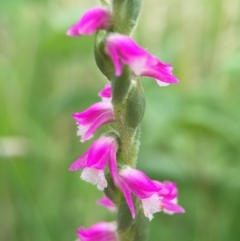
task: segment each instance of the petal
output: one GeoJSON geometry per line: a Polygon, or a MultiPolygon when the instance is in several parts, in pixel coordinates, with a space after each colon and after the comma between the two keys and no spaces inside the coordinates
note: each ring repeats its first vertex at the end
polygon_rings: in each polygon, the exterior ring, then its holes
{"type": "Polygon", "coordinates": [[[86,126],[82,125],[79,125],[77,122],[77,128],[78,128],[77,132],[77,136],[80,136],[81,137],[80,141],[83,142],[84,142],[89,139],[93,137],[93,133],[92,132],[92,136],[89,132],[87,136],[86,135],[86,131],[87,133],[90,127],[90,125],[84,125],[86,126]]]}
{"type": "Polygon", "coordinates": [[[82,227],[77,230],[77,233],[81,241],[117,241],[116,228],[116,224],[114,223],[103,222],[99,222],[87,229],[86,229],[82,227]]]}
{"type": "Polygon", "coordinates": [[[130,190],[127,185],[123,180],[119,179],[117,183],[115,183],[119,188],[122,192],[125,198],[127,204],[129,208],[132,215],[132,218],[135,219],[136,213],[135,215],[135,210],[131,194],[130,190]]]}
{"type": "Polygon", "coordinates": [[[104,89],[101,90],[98,95],[102,98],[102,101],[110,101],[112,96],[112,91],[111,84],[106,84],[104,88],[104,89]]]}
{"type": "Polygon", "coordinates": [[[119,182],[118,181],[117,166],[117,162],[116,158],[118,149],[118,144],[116,140],[112,143],[110,155],[109,168],[110,172],[115,183],[119,182]]]}
{"type": "Polygon", "coordinates": [[[169,83],[163,82],[159,80],[156,79],[158,85],[162,87],[170,85],[169,83]]]}
{"type": "Polygon", "coordinates": [[[111,15],[108,9],[103,7],[95,7],[85,12],[81,19],[74,25],[68,30],[66,34],[73,37],[84,35],[90,35],[94,33],[96,31],[102,29],[107,29],[110,27],[111,23],[111,15]]]}
{"type": "Polygon", "coordinates": [[[139,75],[141,73],[142,69],[144,66],[148,57],[148,53],[138,45],[137,44],[133,39],[128,36],[117,34],[112,34],[107,37],[106,44],[105,52],[110,56],[113,62],[115,68],[115,72],[116,76],[120,75],[122,71],[120,60],[125,64],[130,65],[131,68],[135,75],[139,75]]]}
{"type": "Polygon", "coordinates": [[[159,189],[158,194],[160,196],[168,195],[167,194],[169,193],[169,189],[165,188],[165,185],[162,183],[158,181],[154,180],[152,181],[161,188],[159,189]]]}
{"type": "Polygon", "coordinates": [[[168,214],[180,213],[184,213],[185,211],[181,206],[176,203],[172,201],[166,200],[168,199],[163,199],[162,202],[163,208],[163,212],[167,213],[168,214]]]}
{"type": "Polygon", "coordinates": [[[115,140],[115,138],[108,136],[102,135],[100,138],[93,142],[88,152],[88,157],[86,166],[88,167],[92,167],[96,169],[103,170],[107,164],[110,158],[110,155],[112,144],[115,140]]]}
{"type": "Polygon", "coordinates": [[[165,63],[161,61],[155,56],[151,55],[150,59],[149,57],[146,65],[147,66],[154,66],[159,69],[161,69],[167,72],[171,73],[173,69],[172,65],[169,63],[165,63]]]}
{"type": "Polygon", "coordinates": [[[138,197],[142,199],[142,198],[146,198],[150,197],[153,193],[159,191],[161,188],[157,183],[149,179],[147,175],[140,171],[136,169],[134,169],[130,167],[126,167],[119,172],[119,174],[124,180],[127,184],[131,191],[132,192],[138,197]]]}
{"type": "Polygon", "coordinates": [[[109,102],[99,102],[91,106],[86,110],[82,112],[76,113],[73,114],[73,116],[79,126],[78,127],[77,135],[79,135],[82,137],[81,140],[83,142],[89,139],[93,136],[94,132],[103,125],[114,121],[115,120],[113,110],[112,104],[109,102]]]}
{"type": "Polygon", "coordinates": [[[117,208],[115,204],[106,196],[104,196],[104,197],[98,200],[97,201],[98,204],[105,207],[109,209],[109,211],[113,212],[117,210],[117,208]]]}
{"type": "Polygon", "coordinates": [[[141,199],[143,207],[143,209],[145,216],[149,218],[150,222],[152,220],[153,216],[154,213],[159,212],[162,210],[162,205],[160,200],[157,194],[158,193],[156,193],[151,196],[147,198],[141,199]]]}
{"type": "Polygon", "coordinates": [[[145,76],[155,78],[157,82],[160,86],[163,86],[163,83],[170,84],[177,84],[179,82],[177,78],[169,72],[166,71],[166,70],[159,68],[154,67],[156,66],[146,66],[148,67],[144,68],[141,74],[141,76],[145,76]]]}
{"type": "Polygon", "coordinates": [[[146,62],[146,58],[144,57],[140,57],[142,58],[139,58],[135,61],[134,61],[129,64],[133,72],[136,76],[141,76],[141,74],[144,68],[146,62]]]}
{"type": "Polygon", "coordinates": [[[74,171],[85,168],[86,166],[88,152],[87,152],[84,154],[73,163],[69,168],[70,171],[74,171]]]}
{"type": "Polygon", "coordinates": [[[111,57],[113,64],[115,68],[115,74],[116,76],[120,76],[122,72],[122,66],[116,50],[115,47],[109,44],[106,44],[105,50],[107,54],[111,57]]]}
{"type": "Polygon", "coordinates": [[[133,58],[143,57],[149,57],[149,55],[147,51],[146,51],[141,47],[130,37],[126,35],[116,34],[110,34],[107,38],[107,45],[110,45],[114,47],[117,51],[121,59],[123,59],[124,62],[131,62],[132,57],[133,58]]]}
{"type": "Polygon", "coordinates": [[[97,185],[97,188],[100,190],[105,190],[103,189],[107,187],[107,182],[105,178],[105,176],[103,170],[99,170],[92,168],[85,168],[82,173],[81,175],[81,179],[86,180],[84,181],[89,182],[93,184],[93,185],[97,185]]]}
{"type": "Polygon", "coordinates": [[[90,124],[100,115],[105,112],[113,109],[112,104],[109,102],[99,102],[94,104],[84,111],[82,112],[75,113],[72,115],[73,117],[79,125],[83,125],[85,126],[90,124]]]}
{"type": "Polygon", "coordinates": [[[101,114],[89,125],[87,130],[86,131],[83,135],[82,137],[82,141],[85,141],[89,139],[93,136],[94,132],[103,125],[112,122],[116,121],[115,120],[113,112],[113,110],[109,110],[101,114]]]}
{"type": "Polygon", "coordinates": [[[178,195],[178,191],[176,183],[174,183],[167,181],[163,181],[165,182],[162,182],[163,187],[166,191],[167,189],[167,193],[161,195],[165,198],[169,200],[171,200],[176,199],[178,195]]]}

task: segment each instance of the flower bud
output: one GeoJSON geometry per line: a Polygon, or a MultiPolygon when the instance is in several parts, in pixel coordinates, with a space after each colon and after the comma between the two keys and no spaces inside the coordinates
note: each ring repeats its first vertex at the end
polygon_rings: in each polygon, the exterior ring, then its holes
{"type": "Polygon", "coordinates": [[[105,48],[104,37],[101,32],[97,32],[95,36],[94,51],[94,53],[95,61],[99,69],[102,73],[104,75],[105,75],[108,80],[111,80],[113,78],[114,74],[114,67],[112,61],[109,56],[105,53],[105,48]]]}
{"type": "Polygon", "coordinates": [[[114,32],[117,32],[123,34],[129,35],[132,31],[136,24],[137,20],[139,14],[142,1],[143,0],[113,0],[113,12],[112,16],[113,24],[113,28],[114,32]]]}
{"type": "Polygon", "coordinates": [[[143,118],[145,110],[145,99],[144,92],[140,83],[137,78],[136,80],[131,80],[131,74],[129,68],[124,65],[122,74],[119,77],[115,76],[112,82],[112,96],[113,94],[112,102],[114,107],[115,117],[121,119],[122,125],[130,129],[136,129],[140,124],[143,118]]]}
{"type": "Polygon", "coordinates": [[[133,82],[133,86],[130,90],[127,100],[126,100],[125,117],[126,126],[131,127],[129,128],[136,129],[141,123],[144,115],[145,109],[145,98],[143,89],[138,79],[137,80],[133,82]]]}

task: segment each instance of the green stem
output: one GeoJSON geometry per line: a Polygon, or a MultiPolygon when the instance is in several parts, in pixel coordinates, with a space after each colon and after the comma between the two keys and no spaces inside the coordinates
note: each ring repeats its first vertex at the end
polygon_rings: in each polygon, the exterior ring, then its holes
{"type": "Polygon", "coordinates": [[[112,87],[113,97],[112,101],[114,109],[114,113],[116,121],[116,125],[120,135],[121,145],[118,154],[118,164],[123,165],[128,165],[132,167],[136,167],[136,161],[138,152],[139,142],[140,123],[141,123],[145,108],[145,100],[143,92],[141,86],[135,80],[131,80],[131,73],[128,67],[124,65],[122,75],[119,77],[114,77],[112,81],[112,87]]]}
{"type": "MultiPolygon", "coordinates": [[[[136,167],[136,162],[139,146],[140,130],[140,126],[145,110],[145,97],[142,88],[138,79],[132,81],[132,75],[128,66],[123,66],[123,71],[121,76],[117,77],[115,76],[112,81],[112,102],[114,109],[114,113],[116,121],[116,125],[120,136],[120,144],[117,158],[119,169],[123,168],[123,166],[130,166],[134,168],[136,167]]],[[[148,224],[149,222],[144,215],[142,209],[141,201],[134,199],[136,214],[136,219],[133,220],[128,206],[123,197],[118,208],[118,232],[120,241],[146,241],[148,236],[148,224]]]]}
{"type": "Polygon", "coordinates": [[[145,216],[142,209],[141,201],[137,199],[135,199],[136,219],[131,219],[131,215],[126,203],[122,203],[119,207],[118,212],[118,220],[117,218],[118,224],[118,231],[119,241],[147,241],[149,236],[149,221],[145,216]]]}

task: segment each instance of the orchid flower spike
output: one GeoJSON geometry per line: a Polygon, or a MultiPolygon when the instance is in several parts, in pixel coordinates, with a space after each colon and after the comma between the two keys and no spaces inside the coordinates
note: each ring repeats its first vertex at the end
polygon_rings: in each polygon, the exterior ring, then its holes
{"type": "Polygon", "coordinates": [[[85,153],[72,164],[68,170],[73,171],[84,169],[81,175],[81,179],[82,179],[95,185],[97,185],[98,190],[102,190],[107,187],[107,182],[104,174],[104,170],[107,164],[116,166],[116,156],[118,148],[118,144],[114,136],[107,135],[101,135],[100,138],[93,142],[88,151],[85,153]]]}
{"type": "Polygon", "coordinates": [[[90,228],[86,229],[84,227],[80,227],[77,231],[77,233],[79,237],[79,241],[118,241],[116,230],[117,227],[115,223],[113,222],[100,222],[91,226],[90,228]]]}
{"type": "Polygon", "coordinates": [[[75,24],[71,27],[70,27],[66,33],[69,36],[75,37],[85,35],[92,35],[95,31],[100,30],[104,30],[108,29],[111,25],[111,14],[109,10],[107,8],[103,7],[96,7],[91,9],[90,9],[84,13],[80,20],[75,24]]]}
{"type": "Polygon", "coordinates": [[[105,52],[109,55],[113,62],[115,69],[115,75],[120,76],[122,72],[122,64],[129,65],[133,72],[137,76],[146,76],[155,78],[157,82],[160,86],[171,84],[175,84],[179,82],[177,78],[172,74],[172,68],[171,64],[162,62],[156,57],[152,55],[145,50],[141,47],[130,37],[125,35],[117,34],[111,34],[106,38],[105,52]]]}

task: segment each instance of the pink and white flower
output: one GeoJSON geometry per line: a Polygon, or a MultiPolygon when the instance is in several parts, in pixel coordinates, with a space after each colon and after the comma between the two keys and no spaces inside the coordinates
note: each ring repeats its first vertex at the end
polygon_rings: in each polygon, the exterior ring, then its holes
{"type": "Polygon", "coordinates": [[[104,197],[98,200],[97,201],[98,204],[105,207],[110,211],[113,212],[117,210],[117,208],[115,204],[106,196],[104,196],[104,197]]]}
{"type": "Polygon", "coordinates": [[[113,107],[111,101],[111,86],[112,85],[108,84],[104,87],[104,89],[100,91],[98,95],[102,98],[102,101],[94,104],[84,111],[75,113],[72,115],[78,125],[78,128],[77,135],[81,137],[80,141],[83,142],[91,138],[96,130],[105,124],[110,123],[115,121],[113,110],[113,107]]]}
{"type": "Polygon", "coordinates": [[[82,179],[95,185],[97,185],[98,190],[102,190],[107,187],[107,182],[104,174],[104,170],[107,164],[116,166],[116,156],[118,148],[118,144],[116,140],[113,136],[106,135],[102,135],[100,138],[93,142],[88,151],[85,153],[72,164],[69,169],[70,171],[74,171],[82,169],[84,170],[81,174],[81,179],[82,179]]]}
{"type": "Polygon", "coordinates": [[[133,72],[137,76],[146,76],[155,78],[158,84],[162,86],[170,84],[175,84],[179,82],[177,78],[172,74],[172,68],[171,64],[162,62],[156,57],[152,55],[145,50],[141,47],[130,37],[125,35],[115,34],[111,34],[106,38],[105,52],[109,55],[113,62],[115,69],[115,75],[120,76],[122,72],[122,64],[129,65],[133,72]]]}
{"type": "Polygon", "coordinates": [[[116,184],[121,190],[122,191],[131,212],[133,218],[135,218],[135,209],[134,207],[131,193],[132,193],[140,199],[142,200],[143,207],[145,215],[150,218],[150,210],[152,214],[153,213],[159,211],[160,211],[159,206],[159,201],[157,197],[157,192],[161,190],[161,186],[157,183],[151,180],[142,172],[138,170],[134,169],[130,167],[126,167],[120,171],[117,178],[115,176],[114,180],[118,180],[116,184]]]}
{"type": "Polygon", "coordinates": [[[130,167],[127,167],[119,171],[118,177],[115,177],[114,180],[117,180],[116,184],[122,191],[131,212],[134,219],[135,217],[135,211],[132,199],[131,193],[138,197],[141,200],[145,216],[151,220],[153,218],[153,214],[157,212],[164,211],[170,213],[184,212],[184,209],[176,204],[177,190],[176,185],[169,182],[165,182],[161,183],[150,179],[142,172],[138,170],[134,169],[130,167]]]}
{"type": "Polygon", "coordinates": [[[81,137],[81,142],[83,142],[89,139],[93,136],[94,132],[103,125],[115,121],[114,117],[112,104],[109,102],[103,102],[103,101],[94,104],[84,111],[75,113],[72,115],[78,125],[78,128],[77,135],[81,137]]]}
{"type": "Polygon", "coordinates": [[[94,33],[95,31],[108,29],[111,25],[111,15],[110,11],[106,8],[102,7],[97,7],[90,9],[84,13],[80,20],[75,24],[71,27],[69,28],[66,34],[69,36],[75,37],[85,35],[90,35],[94,33]]]}
{"type": "Polygon", "coordinates": [[[94,132],[103,125],[115,121],[113,110],[113,106],[112,106],[111,102],[104,101],[93,104],[92,106],[91,106],[86,110],[82,112],[75,113],[74,112],[73,117],[78,125],[78,130],[76,135],[81,136],[81,141],[83,142],[89,139],[93,136],[94,132]]]}
{"type": "Polygon", "coordinates": [[[116,232],[116,227],[117,229],[116,223],[112,222],[100,222],[91,226],[90,228],[86,229],[84,227],[80,227],[77,231],[77,233],[79,237],[79,241],[118,241],[117,233],[116,232]]]}

